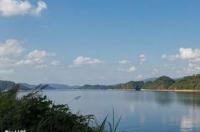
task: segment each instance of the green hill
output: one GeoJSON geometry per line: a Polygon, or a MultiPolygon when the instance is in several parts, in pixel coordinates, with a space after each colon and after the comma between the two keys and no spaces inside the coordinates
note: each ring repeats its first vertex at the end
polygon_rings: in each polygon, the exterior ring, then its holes
{"type": "Polygon", "coordinates": [[[143,81],[130,81],[130,82],[122,84],[120,84],[112,86],[114,90],[115,89],[132,89],[139,90],[143,87],[144,83],[143,81]]]}
{"type": "Polygon", "coordinates": [[[145,89],[168,89],[175,81],[169,77],[165,76],[161,76],[163,77],[160,77],[154,81],[152,81],[146,82],[142,88],[145,89]]]}
{"type": "MultiPolygon", "coordinates": [[[[72,86],[53,84],[55,85],[49,84],[48,85],[50,86],[44,89],[57,89],[61,88],[63,89],[67,88],[86,89],[133,89],[138,90],[143,89],[162,90],[200,90],[200,74],[197,75],[189,76],[185,77],[175,80],[171,78],[166,76],[162,76],[156,79],[154,79],[154,78],[147,81],[131,81],[126,83],[122,83],[114,85],[90,85],[78,86],[72,87],[72,86]]],[[[9,81],[1,81],[0,79],[0,91],[8,90],[12,87],[16,85],[17,83],[9,81]]],[[[37,86],[21,83],[19,83],[19,90],[31,90],[35,88],[37,86]]]]}
{"type": "Polygon", "coordinates": [[[191,90],[189,89],[196,90],[200,90],[200,74],[197,75],[189,76],[176,80],[176,81],[172,86],[171,85],[169,89],[181,89],[179,90],[183,89],[186,89],[191,90]]]}
{"type": "Polygon", "coordinates": [[[144,84],[144,82],[142,81],[129,81],[131,82],[125,83],[114,85],[85,85],[78,88],[82,89],[131,89],[140,90],[144,84]]]}

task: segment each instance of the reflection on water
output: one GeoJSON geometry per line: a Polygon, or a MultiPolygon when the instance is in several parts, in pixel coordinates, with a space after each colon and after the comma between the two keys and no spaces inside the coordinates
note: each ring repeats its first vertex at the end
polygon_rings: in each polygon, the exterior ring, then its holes
{"type": "Polygon", "coordinates": [[[198,93],[179,93],[175,94],[177,95],[177,101],[183,104],[184,105],[189,105],[195,107],[200,107],[200,94],[198,93]]]}
{"type": "Polygon", "coordinates": [[[73,112],[79,112],[85,114],[94,114],[98,120],[103,120],[107,114],[112,115],[112,109],[114,108],[116,112],[116,119],[122,116],[119,131],[132,132],[195,132],[200,132],[200,94],[190,93],[184,93],[162,92],[152,92],[132,91],[110,90],[68,90],[64,91],[44,91],[43,94],[45,94],[51,99],[55,101],[55,103],[68,104],[73,112]]]}
{"type": "Polygon", "coordinates": [[[159,104],[165,106],[166,105],[167,106],[174,102],[175,101],[175,97],[176,97],[174,93],[168,92],[156,92],[154,93],[155,101],[159,104]]]}
{"type": "Polygon", "coordinates": [[[181,120],[181,128],[182,132],[194,131],[198,132],[199,131],[200,123],[200,94],[198,93],[177,93],[176,96],[177,94],[176,98],[177,96],[177,102],[178,102],[184,106],[188,108],[184,108],[187,109],[187,114],[184,115],[181,120]]]}

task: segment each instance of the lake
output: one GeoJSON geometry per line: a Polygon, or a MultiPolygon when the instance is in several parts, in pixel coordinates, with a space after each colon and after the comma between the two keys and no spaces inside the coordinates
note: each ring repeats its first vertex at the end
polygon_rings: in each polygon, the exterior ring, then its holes
{"type": "MultiPolygon", "coordinates": [[[[122,90],[46,90],[41,93],[47,95],[49,99],[53,100],[57,104],[68,104],[70,108],[74,113],[78,112],[82,114],[91,114],[95,115],[98,120],[101,121],[109,114],[109,120],[113,119],[112,118],[113,108],[115,112],[115,119],[122,117],[119,127],[118,131],[131,132],[200,132],[200,93],[185,93],[163,92],[128,91],[122,90]]],[[[24,95],[24,92],[20,93],[24,95]]]]}

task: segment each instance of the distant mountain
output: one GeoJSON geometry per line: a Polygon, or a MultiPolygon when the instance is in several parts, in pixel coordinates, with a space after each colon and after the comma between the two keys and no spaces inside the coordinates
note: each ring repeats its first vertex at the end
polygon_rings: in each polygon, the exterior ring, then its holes
{"type": "Polygon", "coordinates": [[[154,81],[150,81],[146,82],[142,88],[145,89],[168,89],[174,82],[175,84],[175,80],[174,80],[171,78],[166,76],[162,76],[158,78],[154,81]]]}
{"type": "Polygon", "coordinates": [[[15,86],[15,83],[10,81],[4,81],[0,80],[0,91],[1,91],[5,90],[10,89],[15,86]]]}
{"type": "Polygon", "coordinates": [[[158,78],[146,79],[148,80],[140,81],[130,81],[130,82],[113,85],[90,85],[76,86],[72,86],[61,84],[46,84],[32,85],[25,83],[17,83],[10,81],[4,81],[0,80],[0,91],[11,89],[13,87],[17,85],[20,91],[21,90],[54,90],[61,89],[59,90],[74,89],[131,89],[138,90],[143,89],[162,90],[166,90],[170,89],[174,90],[175,89],[179,90],[186,89],[196,90],[200,90],[200,73],[199,75],[187,76],[182,78],[176,79],[176,80],[166,76],[162,76],[158,78]]]}
{"type": "Polygon", "coordinates": [[[49,87],[56,89],[72,89],[80,87],[78,86],[71,86],[63,84],[49,84],[49,87]]]}
{"type": "Polygon", "coordinates": [[[7,90],[13,88],[14,86],[18,86],[19,90],[45,90],[43,89],[48,90],[64,89],[71,89],[78,88],[78,86],[71,86],[60,84],[46,84],[32,85],[25,83],[17,83],[10,81],[4,81],[0,80],[0,91],[7,90]]]}
{"type": "Polygon", "coordinates": [[[82,89],[129,89],[140,90],[144,84],[144,82],[142,81],[130,81],[130,82],[122,84],[112,85],[85,85],[78,88],[82,89]]]}
{"type": "Polygon", "coordinates": [[[200,74],[197,75],[189,76],[184,77],[180,79],[177,79],[175,83],[168,88],[171,89],[187,89],[200,90],[200,74]]]}
{"type": "Polygon", "coordinates": [[[143,81],[132,81],[122,84],[120,84],[112,86],[114,90],[115,89],[132,89],[139,90],[143,87],[144,83],[143,81]]]}
{"type": "Polygon", "coordinates": [[[144,79],[143,81],[144,83],[152,81],[154,81],[158,78],[147,78],[149,79],[144,79]]]}
{"type": "MultiPolygon", "coordinates": [[[[85,84],[87,85],[79,86],[78,89],[107,89],[111,86],[101,85],[89,85],[85,84]]],[[[111,89],[111,88],[110,87],[110,89],[111,89]]]]}
{"type": "Polygon", "coordinates": [[[38,85],[26,85],[26,87],[27,87],[31,90],[35,89],[36,90],[55,90],[59,89],[59,90],[74,89],[78,87],[76,86],[70,86],[62,84],[40,84],[38,85]]]}
{"type": "Polygon", "coordinates": [[[32,90],[35,86],[36,88],[36,85],[32,85],[25,83],[18,83],[20,91],[21,90],[32,90]]]}

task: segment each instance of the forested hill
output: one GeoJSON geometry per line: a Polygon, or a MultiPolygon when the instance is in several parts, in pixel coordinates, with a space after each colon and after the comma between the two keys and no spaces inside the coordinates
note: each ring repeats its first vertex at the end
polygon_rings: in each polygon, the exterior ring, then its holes
{"type": "Polygon", "coordinates": [[[76,86],[72,86],[57,84],[49,84],[31,85],[23,83],[17,83],[9,81],[0,81],[0,91],[7,90],[11,88],[16,85],[20,86],[19,87],[19,90],[31,90],[35,89],[39,90],[46,89],[50,90],[63,89],[61,90],[68,89],[129,89],[138,90],[142,89],[161,90],[200,90],[200,74],[196,75],[190,76],[188,76],[178,79],[173,79],[169,77],[165,76],[162,76],[156,79],[148,81],[130,81],[130,82],[113,85],[90,85],[76,86]]]}
{"type": "Polygon", "coordinates": [[[127,89],[140,90],[144,84],[144,82],[142,81],[130,81],[130,82],[118,84],[116,85],[88,85],[80,86],[79,89],[127,89]]]}
{"type": "Polygon", "coordinates": [[[165,76],[163,76],[158,78],[154,81],[152,81],[146,82],[142,88],[145,89],[162,89],[160,90],[165,89],[169,89],[170,86],[175,83],[175,79],[174,81],[172,78],[165,76]]]}
{"type": "Polygon", "coordinates": [[[195,75],[189,76],[188,76],[178,79],[175,80],[166,76],[163,76],[159,78],[154,81],[152,81],[146,82],[142,88],[143,89],[150,89],[169,90],[167,89],[172,90],[200,90],[200,74],[195,75]]]}
{"type": "Polygon", "coordinates": [[[103,85],[85,85],[79,88],[84,89],[133,89],[138,90],[143,89],[160,90],[175,90],[173,89],[180,90],[184,90],[182,89],[189,90],[200,90],[200,74],[198,75],[188,76],[178,79],[173,79],[167,76],[162,76],[154,80],[150,81],[131,81],[127,83],[125,83],[114,85],[107,85],[109,86],[103,85]]]}
{"type": "Polygon", "coordinates": [[[179,90],[184,89],[191,90],[189,89],[196,90],[200,90],[200,74],[197,75],[189,76],[181,78],[182,79],[177,79],[175,83],[168,88],[171,89],[181,89],[179,90]]]}

